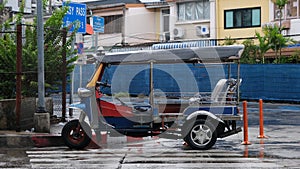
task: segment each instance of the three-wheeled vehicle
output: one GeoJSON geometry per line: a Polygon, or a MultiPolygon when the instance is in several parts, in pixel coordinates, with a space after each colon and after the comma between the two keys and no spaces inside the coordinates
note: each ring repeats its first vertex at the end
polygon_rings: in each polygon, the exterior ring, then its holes
{"type": "Polygon", "coordinates": [[[129,136],[138,137],[155,136],[173,139],[183,139],[192,149],[208,149],[212,147],[218,138],[222,138],[240,132],[241,128],[237,126],[237,121],[242,119],[238,109],[240,79],[239,60],[244,48],[241,44],[232,46],[192,47],[173,49],[157,49],[109,53],[96,57],[97,62],[95,70],[86,87],[78,89],[79,103],[72,104],[69,108],[76,108],[81,111],[79,119],[70,121],[63,127],[62,136],[67,146],[76,149],[81,149],[87,146],[91,140],[93,130],[98,141],[101,139],[101,132],[114,133],[119,133],[129,136]]]}

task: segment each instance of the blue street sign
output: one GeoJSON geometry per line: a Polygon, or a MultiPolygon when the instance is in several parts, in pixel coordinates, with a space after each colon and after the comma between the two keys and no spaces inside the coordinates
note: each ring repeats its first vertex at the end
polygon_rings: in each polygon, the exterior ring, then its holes
{"type": "Polygon", "coordinates": [[[63,27],[71,27],[70,32],[75,31],[73,30],[77,27],[75,26],[79,26],[78,31],[78,33],[86,33],[86,4],[71,3],[67,4],[66,2],[63,2],[63,6],[65,6],[69,5],[69,8],[64,18],[63,19],[63,27]]]}
{"type": "Polygon", "coordinates": [[[97,16],[93,16],[93,28],[94,32],[104,33],[104,18],[102,17],[97,16]]]}
{"type": "Polygon", "coordinates": [[[83,43],[79,43],[78,42],[77,47],[78,54],[83,54],[83,51],[84,47],[83,49],[84,45],[83,43]]]}

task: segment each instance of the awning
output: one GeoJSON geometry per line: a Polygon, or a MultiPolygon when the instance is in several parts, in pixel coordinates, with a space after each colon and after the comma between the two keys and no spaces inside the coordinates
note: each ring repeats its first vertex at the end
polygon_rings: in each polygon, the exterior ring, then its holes
{"type": "Polygon", "coordinates": [[[149,3],[145,3],[145,5],[147,9],[156,8],[165,8],[169,7],[169,4],[166,2],[151,2],[149,3]]]}
{"type": "Polygon", "coordinates": [[[217,42],[216,40],[212,40],[208,39],[210,40],[203,40],[187,42],[170,43],[161,43],[152,45],[152,49],[158,50],[159,49],[177,49],[181,48],[198,47],[204,47],[213,46],[217,46],[217,42]]]}
{"type": "Polygon", "coordinates": [[[86,33],[92,35],[94,33],[93,28],[90,24],[86,24],[86,33]]]}

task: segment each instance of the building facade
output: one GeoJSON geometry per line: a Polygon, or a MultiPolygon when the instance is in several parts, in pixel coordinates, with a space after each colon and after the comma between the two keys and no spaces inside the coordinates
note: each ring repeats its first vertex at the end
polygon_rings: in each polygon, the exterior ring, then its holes
{"type": "Polygon", "coordinates": [[[271,22],[265,23],[271,25],[275,24],[280,25],[284,28],[283,34],[291,36],[294,40],[299,41],[300,41],[300,35],[299,37],[300,31],[299,29],[300,25],[300,0],[289,0],[288,2],[282,10],[280,13],[280,11],[276,5],[274,4],[275,0],[271,0],[269,8],[270,8],[270,17],[269,21],[271,22]]]}
{"type": "MultiPolygon", "coordinates": [[[[300,0],[289,0],[287,4],[280,13],[278,7],[273,3],[277,0],[210,0],[111,0],[107,1],[91,0],[73,0],[74,3],[85,3],[87,6],[87,17],[96,16],[104,17],[105,21],[105,33],[94,33],[94,35],[85,35],[81,38],[77,38],[79,42],[83,40],[85,47],[89,48],[96,45],[106,47],[112,46],[120,44],[125,45],[132,45],[151,42],[184,41],[196,40],[207,41],[212,41],[216,39],[235,38],[243,38],[254,37],[256,32],[261,32],[264,25],[281,24],[284,28],[283,34],[290,35],[296,40],[300,40],[298,27],[300,26],[300,0]]],[[[36,5],[36,0],[24,0],[25,4],[25,14],[34,16],[36,5]]],[[[51,0],[46,8],[46,13],[51,14],[52,10],[62,5],[62,0],[51,0]]],[[[20,0],[9,0],[6,5],[13,12],[19,12],[20,0]]]]}
{"type": "Polygon", "coordinates": [[[195,1],[185,0],[187,1],[181,0],[166,0],[170,6],[170,40],[186,40],[209,39],[215,39],[216,35],[214,30],[215,26],[215,0],[199,0],[195,1]]]}
{"type": "MultiPolygon", "coordinates": [[[[160,19],[159,15],[160,11],[160,8],[165,6],[165,3],[157,3],[157,7],[153,4],[145,4],[135,0],[129,0],[125,1],[98,1],[86,3],[88,12],[91,16],[99,16],[104,18],[105,24],[104,29],[104,33],[97,33],[99,45],[100,44],[103,46],[126,45],[133,45],[141,43],[154,42],[158,42],[161,38],[160,23],[160,19]]],[[[91,39],[88,37],[84,39],[91,39]]]]}
{"type": "Polygon", "coordinates": [[[234,38],[243,38],[254,37],[256,32],[262,33],[262,25],[269,22],[270,14],[269,8],[270,0],[241,0],[237,1],[227,0],[217,0],[216,9],[217,23],[216,30],[218,39],[223,39],[227,37],[234,38]]]}

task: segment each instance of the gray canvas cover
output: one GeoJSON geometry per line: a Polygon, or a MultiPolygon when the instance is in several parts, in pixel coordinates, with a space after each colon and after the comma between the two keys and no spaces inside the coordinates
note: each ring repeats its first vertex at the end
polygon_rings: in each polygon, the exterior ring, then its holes
{"type": "Polygon", "coordinates": [[[174,49],[158,50],[136,51],[132,52],[112,53],[107,54],[102,56],[98,56],[96,59],[102,63],[113,64],[132,64],[137,63],[139,64],[152,62],[157,63],[181,63],[179,62],[194,63],[199,62],[203,63],[207,63],[214,62],[212,63],[220,62],[224,62],[231,61],[235,59],[239,59],[244,48],[244,46],[240,45],[234,46],[225,46],[203,47],[198,47],[188,48],[174,49]]]}

